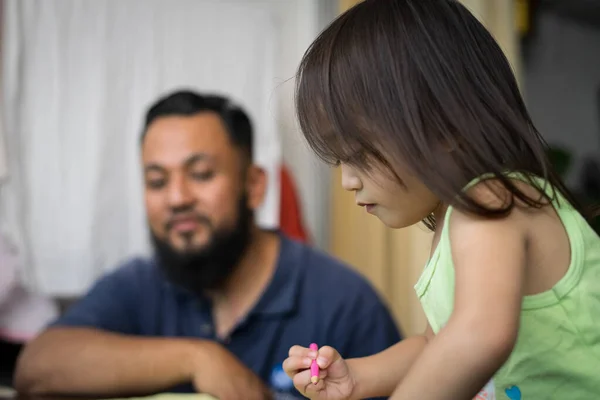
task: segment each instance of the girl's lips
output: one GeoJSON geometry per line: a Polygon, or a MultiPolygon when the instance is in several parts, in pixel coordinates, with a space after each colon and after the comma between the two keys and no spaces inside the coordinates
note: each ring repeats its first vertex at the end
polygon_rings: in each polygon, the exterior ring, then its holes
{"type": "Polygon", "coordinates": [[[376,205],[377,204],[369,203],[364,203],[358,202],[357,205],[365,208],[366,211],[370,213],[376,205]]]}

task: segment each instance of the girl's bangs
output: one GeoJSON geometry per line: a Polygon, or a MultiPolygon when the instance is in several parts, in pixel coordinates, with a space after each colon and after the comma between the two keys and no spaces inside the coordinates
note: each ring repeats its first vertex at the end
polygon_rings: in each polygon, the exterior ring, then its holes
{"type": "Polygon", "coordinates": [[[350,104],[344,99],[360,98],[362,94],[355,93],[349,75],[337,72],[343,64],[348,65],[342,54],[344,50],[339,48],[336,32],[329,32],[332,34],[319,37],[306,52],[298,69],[296,85],[296,109],[300,128],[311,149],[327,164],[337,165],[341,162],[361,167],[366,167],[362,161],[365,154],[377,154],[372,140],[368,140],[367,126],[364,122],[355,104],[350,104]]]}

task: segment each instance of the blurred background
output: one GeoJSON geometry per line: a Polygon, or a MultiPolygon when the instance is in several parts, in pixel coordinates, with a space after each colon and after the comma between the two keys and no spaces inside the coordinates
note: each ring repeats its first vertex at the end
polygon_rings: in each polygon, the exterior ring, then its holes
{"type": "MultiPolygon", "coordinates": [[[[322,165],[308,150],[298,131],[293,105],[294,73],[305,50],[324,26],[357,0],[2,0],[1,37],[0,224],[0,336],[4,341],[25,342],[70,302],[85,292],[99,276],[127,258],[149,252],[139,164],[139,137],[145,108],[160,95],[181,87],[220,93],[235,98],[252,116],[255,129],[256,161],[269,172],[269,194],[258,216],[261,226],[277,229],[285,220],[292,234],[344,260],[367,277],[389,304],[406,335],[423,330],[424,318],[412,289],[429,254],[430,235],[422,225],[393,232],[355,206],[353,195],[341,190],[339,171],[322,165]]],[[[571,188],[587,203],[600,200],[600,0],[466,0],[462,1],[484,23],[500,43],[514,69],[535,123],[550,144],[550,155],[571,188]]]]}

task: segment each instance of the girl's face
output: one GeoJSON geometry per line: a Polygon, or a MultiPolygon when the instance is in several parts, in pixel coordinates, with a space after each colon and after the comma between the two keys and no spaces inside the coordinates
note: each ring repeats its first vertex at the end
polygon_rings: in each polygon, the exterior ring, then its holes
{"type": "Polygon", "coordinates": [[[364,207],[366,211],[376,216],[387,226],[391,228],[404,228],[415,224],[421,221],[436,210],[440,202],[435,195],[413,176],[407,173],[400,176],[405,186],[401,185],[395,177],[382,168],[375,168],[368,174],[346,164],[341,164],[342,174],[342,187],[346,190],[354,192],[357,205],[364,207]]]}

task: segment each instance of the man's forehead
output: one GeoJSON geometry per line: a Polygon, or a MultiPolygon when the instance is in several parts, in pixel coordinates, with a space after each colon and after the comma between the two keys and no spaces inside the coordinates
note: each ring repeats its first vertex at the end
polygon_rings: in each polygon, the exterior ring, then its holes
{"type": "Polygon", "coordinates": [[[192,116],[175,116],[161,117],[151,123],[147,131],[142,148],[142,156],[144,163],[180,164],[188,161],[191,157],[195,157],[196,161],[203,159],[221,158],[231,151],[231,144],[224,126],[219,116],[213,113],[203,113],[192,116]]]}

